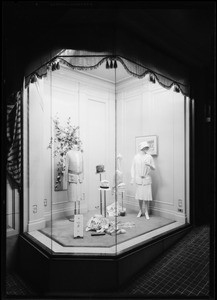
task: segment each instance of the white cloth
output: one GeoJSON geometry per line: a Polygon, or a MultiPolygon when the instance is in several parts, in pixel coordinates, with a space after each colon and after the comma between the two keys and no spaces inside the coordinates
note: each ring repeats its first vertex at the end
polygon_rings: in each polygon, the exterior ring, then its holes
{"type": "Polygon", "coordinates": [[[110,205],[106,207],[106,210],[109,217],[119,216],[120,215],[122,211],[126,212],[126,208],[123,207],[123,210],[122,207],[118,204],[120,203],[115,203],[115,202],[110,205]]]}
{"type": "Polygon", "coordinates": [[[155,170],[155,166],[154,161],[151,155],[146,153],[146,154],[142,152],[138,152],[134,157],[131,169],[131,174],[132,182],[134,182],[137,184],[143,184],[141,185],[151,184],[152,182],[151,177],[149,174],[151,169],[155,170]]]}
{"type": "Polygon", "coordinates": [[[154,161],[151,155],[147,153],[139,152],[139,153],[135,155],[132,165],[131,170],[131,181],[132,183],[136,183],[136,190],[135,199],[149,201],[153,200],[152,199],[152,192],[151,188],[152,180],[150,175],[149,174],[151,170],[151,169],[155,170],[155,166],[154,161]]]}

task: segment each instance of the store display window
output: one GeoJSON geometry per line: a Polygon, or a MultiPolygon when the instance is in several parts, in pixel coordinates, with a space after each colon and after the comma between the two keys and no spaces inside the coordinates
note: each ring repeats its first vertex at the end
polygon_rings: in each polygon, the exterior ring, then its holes
{"type": "Polygon", "coordinates": [[[189,200],[190,128],[190,101],[181,85],[172,82],[166,84],[163,78],[139,65],[120,56],[111,56],[105,53],[94,55],[81,54],[73,50],[65,50],[44,66],[26,79],[23,101],[23,205],[24,211],[23,224],[24,232],[37,242],[44,245],[53,253],[68,253],[76,255],[118,255],[182,226],[190,222],[189,200]]]}

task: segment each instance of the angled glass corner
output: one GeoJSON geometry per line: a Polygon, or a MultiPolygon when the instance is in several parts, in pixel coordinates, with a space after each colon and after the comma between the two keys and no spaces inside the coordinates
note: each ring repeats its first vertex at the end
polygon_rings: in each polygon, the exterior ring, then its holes
{"type": "Polygon", "coordinates": [[[73,70],[62,63],[57,71],[48,71],[47,76],[30,84],[25,91],[23,121],[24,151],[24,231],[54,254],[115,256],[121,254],[156,237],[190,222],[189,200],[190,146],[189,136],[190,130],[190,100],[179,93],[162,88],[158,83],[153,84],[146,77],[141,79],[130,76],[119,61],[116,68],[106,68],[106,61],[99,68],[91,70],[73,70]]]}

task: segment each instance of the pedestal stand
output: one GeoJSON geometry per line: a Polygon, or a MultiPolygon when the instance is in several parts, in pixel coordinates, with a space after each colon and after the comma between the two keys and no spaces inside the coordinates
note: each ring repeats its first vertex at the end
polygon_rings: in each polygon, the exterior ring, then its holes
{"type": "MultiPolygon", "coordinates": [[[[102,189],[98,189],[100,190],[100,213],[102,216],[102,189]]],[[[101,174],[105,172],[104,168],[103,170],[99,172],[98,170],[97,172],[100,176],[100,182],[101,184],[102,176],[101,174]]]]}
{"type": "Polygon", "coordinates": [[[83,215],[79,214],[78,214],[74,216],[74,238],[83,238],[83,215]]]}
{"type": "MultiPolygon", "coordinates": [[[[75,217],[77,214],[77,209],[76,204],[78,201],[78,213],[80,216],[80,201],[83,199],[81,198],[78,199],[78,184],[80,183],[77,183],[76,186],[76,201],[74,203],[74,214],[69,220],[69,221],[74,222],[75,217]]],[[[81,190],[81,187],[80,188],[81,190]]]]}
{"type": "Polygon", "coordinates": [[[106,202],[106,193],[112,189],[109,188],[101,188],[97,189],[100,191],[100,213],[102,216],[102,195],[104,195],[104,217],[106,217],[106,205],[107,207],[106,202]],[[104,194],[103,192],[104,190],[104,194]]]}
{"type": "Polygon", "coordinates": [[[124,194],[125,190],[122,188],[120,188],[119,191],[121,194],[121,207],[120,216],[125,216],[126,215],[126,211],[124,209],[123,204],[124,194]]]}

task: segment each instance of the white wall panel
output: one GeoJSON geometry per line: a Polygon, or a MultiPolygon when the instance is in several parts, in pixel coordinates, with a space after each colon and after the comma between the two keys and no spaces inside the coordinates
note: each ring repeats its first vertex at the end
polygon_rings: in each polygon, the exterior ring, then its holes
{"type": "MultiPolygon", "coordinates": [[[[45,91],[47,100],[46,102],[45,113],[48,118],[49,114],[53,117],[58,113],[60,119],[61,125],[65,125],[69,116],[74,126],[80,125],[80,137],[83,145],[84,169],[84,181],[82,187],[85,201],[81,202],[81,211],[85,212],[88,209],[95,209],[99,204],[99,175],[95,174],[97,164],[104,164],[107,172],[102,175],[102,179],[106,178],[112,182],[114,171],[115,131],[114,119],[115,119],[114,85],[112,91],[111,84],[94,78],[87,80],[86,75],[62,69],[61,73],[52,73],[52,78],[47,77],[45,91]]],[[[51,215],[55,218],[72,214],[74,209],[74,204],[68,202],[67,191],[54,191],[54,169],[55,165],[54,158],[49,160],[50,150],[46,150],[45,169],[46,179],[45,198],[48,198],[48,203],[45,209],[46,219],[49,220],[49,209],[52,209],[51,215]],[[51,189],[49,180],[53,184],[51,189]],[[50,173],[51,166],[53,170],[50,173]],[[50,206],[52,201],[52,207],[50,206]]],[[[44,146],[48,145],[51,134],[49,126],[53,125],[51,121],[43,125],[45,126],[47,132],[44,141],[44,146]]],[[[108,203],[112,201],[110,194],[108,198],[108,203]]]]}
{"type": "Polygon", "coordinates": [[[185,144],[184,121],[185,112],[184,111],[184,99],[183,95],[175,93],[171,90],[168,91],[157,85],[149,84],[143,79],[143,86],[138,79],[138,86],[133,79],[132,84],[127,83],[126,85],[122,84],[118,89],[118,136],[121,141],[118,145],[123,157],[123,167],[125,180],[127,185],[126,198],[126,203],[136,207],[138,205],[134,199],[135,191],[135,186],[130,185],[130,171],[132,160],[135,154],[135,137],[140,136],[158,135],[158,156],[153,156],[157,170],[151,172],[153,183],[152,188],[154,201],[152,203],[153,211],[172,218],[180,219],[180,215],[177,212],[177,207],[178,199],[185,199],[185,180],[184,176],[185,170],[185,144]],[[129,85],[132,85],[130,90],[129,85]]]}
{"type": "Polygon", "coordinates": [[[44,119],[44,115],[43,108],[41,104],[41,98],[36,84],[31,84],[29,87],[30,100],[29,103],[29,216],[28,229],[29,231],[45,227],[44,226],[44,178],[43,174],[44,170],[43,157],[44,153],[43,149],[44,137],[43,139],[44,130],[43,125],[44,119]]]}

